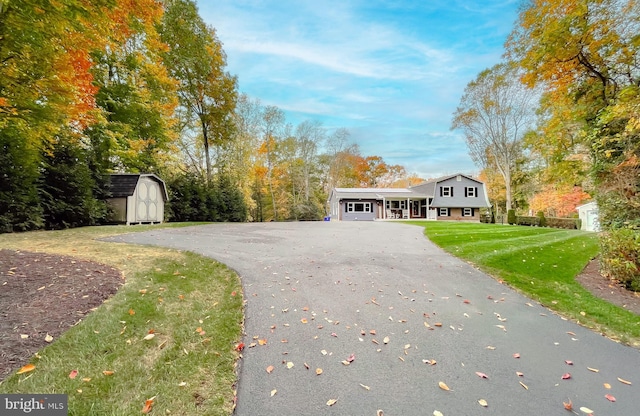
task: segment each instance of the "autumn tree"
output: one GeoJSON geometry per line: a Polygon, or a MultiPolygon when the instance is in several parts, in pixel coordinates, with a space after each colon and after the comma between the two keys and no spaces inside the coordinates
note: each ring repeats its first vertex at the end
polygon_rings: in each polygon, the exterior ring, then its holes
{"type": "Polygon", "coordinates": [[[631,260],[623,253],[630,247],[634,250],[640,249],[637,235],[640,229],[640,127],[637,110],[640,104],[640,6],[636,0],[561,0],[551,1],[533,0],[522,12],[507,45],[510,56],[526,71],[525,80],[531,85],[542,85],[561,105],[557,107],[565,113],[553,112],[554,121],[577,124],[580,129],[580,139],[590,154],[591,172],[600,211],[600,226],[607,231],[601,240],[602,262],[605,270],[614,275],[630,275],[640,284],[640,262],[631,260]]]}
{"type": "Polygon", "coordinates": [[[226,71],[226,55],[214,29],[208,26],[199,14],[195,2],[190,0],[165,0],[166,9],[161,26],[161,40],[167,44],[169,49],[163,56],[170,75],[178,81],[178,94],[180,105],[181,127],[183,134],[196,134],[203,148],[206,178],[209,183],[212,179],[213,167],[211,159],[211,149],[221,145],[233,137],[233,113],[237,98],[237,79],[226,71]]]}
{"type": "Polygon", "coordinates": [[[513,200],[514,172],[517,160],[522,157],[524,134],[533,127],[536,93],[522,84],[517,69],[510,63],[502,63],[480,73],[475,80],[467,85],[452,122],[452,129],[460,129],[464,133],[470,156],[479,167],[486,168],[493,165],[503,177],[506,190],[506,210],[512,209],[513,200]]]}

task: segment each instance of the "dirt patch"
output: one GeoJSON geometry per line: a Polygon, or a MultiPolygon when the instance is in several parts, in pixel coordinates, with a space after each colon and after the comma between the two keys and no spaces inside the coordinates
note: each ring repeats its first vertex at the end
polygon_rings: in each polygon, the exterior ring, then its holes
{"type": "Polygon", "coordinates": [[[124,282],[120,271],[112,267],[97,263],[64,256],[8,250],[0,250],[0,381],[28,362],[35,352],[47,345],[45,338],[48,334],[55,339],[116,292],[124,282]]]}
{"type": "Polygon", "coordinates": [[[595,296],[628,310],[640,316],[640,293],[627,290],[620,284],[601,275],[599,271],[600,267],[598,258],[590,261],[580,274],[575,278],[581,285],[595,296]]]}

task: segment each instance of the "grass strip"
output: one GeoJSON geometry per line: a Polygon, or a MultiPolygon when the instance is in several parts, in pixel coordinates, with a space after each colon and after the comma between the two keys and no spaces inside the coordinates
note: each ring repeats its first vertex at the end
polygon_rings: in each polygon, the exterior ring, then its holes
{"type": "Polygon", "coordinates": [[[243,315],[241,286],[238,276],[224,265],[199,255],[167,249],[96,241],[96,238],[153,228],[152,227],[91,227],[77,230],[0,235],[0,248],[7,248],[70,255],[105,263],[126,271],[126,283],[115,295],[32,359],[36,369],[29,373],[12,375],[0,384],[0,393],[60,393],[69,395],[69,415],[125,415],[140,414],[147,400],[153,397],[153,414],[192,415],[228,415],[232,413],[236,378],[235,368],[238,355],[235,346],[241,336],[243,315]],[[75,378],[68,377],[74,369],[78,372],[75,378]]]}
{"type": "Polygon", "coordinates": [[[425,236],[448,252],[475,265],[487,273],[503,281],[522,293],[563,316],[601,333],[613,339],[636,347],[640,347],[640,321],[635,314],[592,295],[575,278],[599,251],[597,234],[574,230],[473,223],[413,221],[409,223],[425,227],[425,236]]]}

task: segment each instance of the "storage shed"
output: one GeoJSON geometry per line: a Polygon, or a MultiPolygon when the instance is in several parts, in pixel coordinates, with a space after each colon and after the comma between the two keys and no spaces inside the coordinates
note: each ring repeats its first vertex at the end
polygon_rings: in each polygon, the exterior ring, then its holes
{"type": "Polygon", "coordinates": [[[113,212],[111,220],[118,223],[124,223],[128,225],[135,223],[139,224],[144,223],[162,223],[164,219],[164,205],[168,198],[167,190],[164,181],[154,174],[111,174],[109,189],[111,196],[107,201],[113,212]]]}
{"type": "Polygon", "coordinates": [[[576,210],[578,211],[581,222],[581,229],[588,231],[600,231],[600,228],[598,218],[599,213],[598,211],[598,207],[595,201],[593,201],[577,207],[576,210]]]}

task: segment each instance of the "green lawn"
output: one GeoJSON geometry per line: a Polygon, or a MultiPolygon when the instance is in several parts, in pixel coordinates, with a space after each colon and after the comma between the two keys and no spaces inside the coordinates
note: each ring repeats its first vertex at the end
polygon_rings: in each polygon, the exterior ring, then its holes
{"type": "Polygon", "coordinates": [[[615,339],[634,346],[640,346],[640,320],[637,315],[598,298],[583,288],[575,279],[587,263],[599,253],[597,234],[573,230],[472,223],[436,222],[409,222],[424,227],[426,236],[436,244],[452,254],[476,265],[484,271],[562,315],[615,339]]]}
{"type": "Polygon", "coordinates": [[[35,356],[31,362],[37,367],[29,373],[12,375],[0,383],[0,393],[61,393],[69,396],[69,415],[140,415],[147,399],[154,398],[151,414],[192,415],[229,415],[233,412],[234,388],[237,377],[235,370],[238,353],[235,348],[242,335],[243,299],[239,277],[224,265],[198,255],[161,248],[102,242],[94,238],[153,228],[144,226],[129,227],[92,227],[63,231],[0,235],[0,247],[77,256],[111,265],[125,271],[126,283],[113,297],[35,356]],[[75,370],[78,376],[70,378],[69,374],[75,370]],[[144,339],[152,331],[153,338],[144,339]]]}

